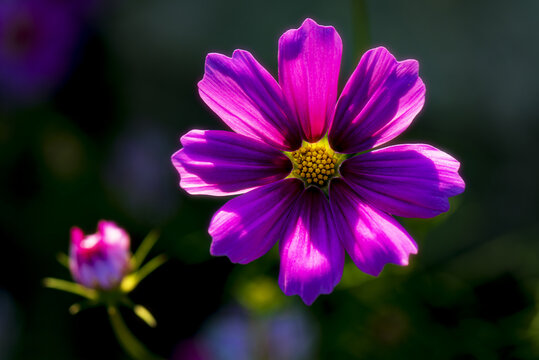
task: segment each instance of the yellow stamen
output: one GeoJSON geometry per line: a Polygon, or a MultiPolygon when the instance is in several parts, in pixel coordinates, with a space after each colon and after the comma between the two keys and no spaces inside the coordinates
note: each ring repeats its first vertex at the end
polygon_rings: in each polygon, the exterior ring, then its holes
{"type": "Polygon", "coordinates": [[[333,177],[337,175],[336,171],[341,161],[341,157],[337,154],[328,146],[327,141],[320,141],[319,143],[311,144],[305,143],[301,148],[296,151],[292,152],[290,158],[293,160],[294,168],[292,175],[301,179],[307,184],[311,184],[322,187],[327,185],[329,181],[333,177]]]}

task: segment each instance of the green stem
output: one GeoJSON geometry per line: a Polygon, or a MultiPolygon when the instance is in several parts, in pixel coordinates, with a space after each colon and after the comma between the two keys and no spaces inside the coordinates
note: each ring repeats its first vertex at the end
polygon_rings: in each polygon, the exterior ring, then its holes
{"type": "Polygon", "coordinates": [[[109,306],[108,309],[109,318],[114,332],[120,344],[126,352],[128,354],[135,360],[162,360],[161,358],[156,356],[149,352],[145,346],[130,332],[123,320],[118,309],[114,306],[109,306]]]}

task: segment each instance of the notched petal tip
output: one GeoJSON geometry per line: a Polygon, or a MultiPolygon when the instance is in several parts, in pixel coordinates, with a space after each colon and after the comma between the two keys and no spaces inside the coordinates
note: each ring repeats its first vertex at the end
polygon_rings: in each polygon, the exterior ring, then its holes
{"type": "Polygon", "coordinates": [[[411,76],[419,77],[419,63],[417,60],[413,59],[406,59],[401,61],[397,61],[398,66],[397,71],[397,75],[399,72],[403,72],[405,71],[411,76]]]}
{"type": "Polygon", "coordinates": [[[348,184],[364,199],[371,204],[387,213],[403,217],[418,218],[428,218],[436,216],[449,210],[450,205],[448,199],[459,194],[464,191],[464,183],[458,172],[459,162],[446,153],[426,144],[402,144],[387,147],[363,154],[347,160],[341,166],[341,174],[348,184]]]}
{"type": "Polygon", "coordinates": [[[192,139],[196,139],[199,138],[203,136],[207,130],[199,129],[191,129],[186,133],[179,138],[181,144],[184,148],[192,139]]]}
{"type": "Polygon", "coordinates": [[[411,256],[417,254],[417,249],[410,251],[407,256],[398,260],[378,264],[370,268],[358,268],[362,271],[367,274],[378,278],[383,271],[389,264],[393,265],[402,266],[409,266],[411,256]]]}
{"type": "Polygon", "coordinates": [[[373,276],[378,276],[386,264],[391,263],[402,266],[407,265],[410,254],[417,254],[417,244],[401,225],[389,215],[368,204],[342,179],[333,179],[330,188],[330,199],[332,211],[339,234],[345,248],[357,267],[362,271],[373,276]]]}
{"type": "Polygon", "coordinates": [[[183,148],[173,154],[171,159],[173,164],[180,176],[180,186],[190,194],[197,195],[225,196],[245,193],[253,188],[286,178],[292,169],[292,165],[289,158],[280,151],[265,143],[247,136],[227,131],[213,130],[192,130],[181,138],[183,148]]]}
{"type": "Polygon", "coordinates": [[[198,191],[196,187],[191,186],[189,178],[193,176],[186,170],[182,160],[184,152],[183,147],[177,151],[171,156],[171,160],[174,167],[178,173],[180,179],[178,183],[180,187],[190,195],[198,195],[205,193],[202,191],[198,191]]]}
{"type": "Polygon", "coordinates": [[[326,133],[334,111],[338,88],[338,81],[342,52],[342,41],[337,31],[332,26],[321,26],[311,19],[306,19],[300,28],[286,31],[279,39],[278,54],[279,82],[288,105],[292,112],[293,120],[299,125],[304,140],[315,142],[322,138],[326,133]]]}
{"type": "Polygon", "coordinates": [[[407,72],[414,74],[419,76],[419,62],[415,59],[404,59],[399,61],[391,51],[384,46],[380,46],[367,50],[362,57],[370,58],[368,57],[374,57],[377,59],[381,59],[385,62],[396,65],[401,69],[407,69],[407,72]]]}
{"type": "MultiPolygon", "coordinates": [[[[340,36],[334,26],[330,25],[322,25],[317,23],[314,19],[310,18],[306,18],[298,29],[290,29],[293,30],[307,30],[305,31],[322,30],[327,31],[334,32],[340,40],[340,36]]],[[[342,44],[342,39],[341,42],[342,44]]]]}
{"type": "Polygon", "coordinates": [[[216,53],[207,54],[204,75],[198,86],[199,95],[208,107],[226,124],[235,132],[264,142],[278,149],[289,151],[301,143],[300,131],[296,123],[289,121],[289,112],[280,86],[267,70],[246,50],[236,49],[230,57],[216,53]]]}
{"type": "Polygon", "coordinates": [[[329,142],[336,151],[347,153],[362,152],[392,140],[406,129],[421,110],[425,101],[425,86],[419,75],[419,62],[411,59],[399,61],[384,47],[377,47],[366,52],[362,57],[356,68],[350,77],[336,105],[335,114],[329,134],[329,142]]]}
{"type": "Polygon", "coordinates": [[[302,288],[299,290],[291,286],[286,286],[279,278],[279,285],[281,289],[286,296],[299,296],[306,306],[310,306],[318,299],[320,295],[326,295],[331,294],[336,286],[340,280],[340,277],[334,285],[327,289],[320,289],[317,285],[310,288],[302,288]]]}
{"type": "Polygon", "coordinates": [[[229,201],[215,213],[210,223],[208,231],[213,240],[209,252],[215,256],[227,256],[234,263],[246,264],[263,255],[273,246],[278,239],[282,238],[282,231],[291,207],[301,193],[303,184],[297,179],[286,179],[259,188],[229,201]]]}
{"type": "Polygon", "coordinates": [[[402,256],[386,263],[380,263],[376,266],[372,268],[373,272],[365,272],[368,274],[377,277],[381,274],[388,264],[400,266],[409,266],[412,255],[416,255],[418,252],[418,247],[416,242],[412,238],[412,241],[406,252],[402,254],[402,256]]]}
{"type": "Polygon", "coordinates": [[[327,198],[318,188],[310,187],[303,191],[302,195],[296,202],[293,210],[288,218],[288,223],[282,240],[279,245],[279,249],[281,260],[279,278],[279,284],[285,295],[299,295],[306,304],[311,305],[320,294],[330,294],[341,279],[344,263],[344,250],[337,233],[327,198]]]}
{"type": "Polygon", "coordinates": [[[172,154],[170,159],[174,167],[179,161],[180,155],[183,150],[183,148],[181,148],[172,154]]]}

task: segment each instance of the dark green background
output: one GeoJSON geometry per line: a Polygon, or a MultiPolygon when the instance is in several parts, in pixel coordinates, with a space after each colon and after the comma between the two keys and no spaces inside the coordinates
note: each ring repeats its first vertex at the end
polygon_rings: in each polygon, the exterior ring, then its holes
{"type": "Polygon", "coordinates": [[[158,354],[169,357],[179,343],[196,336],[214,313],[224,306],[243,303],[252,319],[271,316],[282,308],[297,307],[312,322],[314,359],[535,359],[539,357],[539,213],[538,209],[539,57],[539,1],[367,1],[366,6],[352,1],[303,1],[135,0],[109,3],[86,28],[69,76],[48,100],[30,107],[0,111],[0,234],[1,238],[0,289],[8,314],[1,319],[0,359],[112,359],[124,357],[111,332],[104,309],[91,309],[73,317],[66,312],[77,297],[41,287],[41,279],[47,276],[69,278],[69,274],[54,260],[58,252],[67,252],[69,228],[76,224],[91,232],[100,218],[113,220],[130,231],[134,248],[151,229],[160,228],[162,235],[152,255],[165,252],[172,260],[153,274],[133,294],[133,298],[151,309],[160,325],[150,330],[126,312],[124,317],[137,336],[158,354]],[[209,52],[231,53],[236,48],[247,49],[276,76],[277,40],[286,29],[298,27],[306,16],[324,24],[336,26],[344,42],[341,86],[354,69],[364,48],[384,45],[400,59],[419,59],[421,76],[427,87],[426,107],[397,142],[425,142],[446,150],[462,162],[461,174],[468,185],[464,194],[453,199],[450,212],[431,220],[403,219],[403,223],[417,241],[420,249],[407,268],[388,265],[379,278],[368,277],[348,263],[342,281],[330,296],[322,296],[309,308],[296,297],[288,298],[275,290],[279,264],[275,252],[246,266],[234,265],[224,258],[209,258],[210,237],[205,233],[212,214],[226,199],[190,197],[177,186],[178,178],[168,158],[179,146],[178,137],[192,128],[225,129],[198,97],[195,83],[202,78],[205,55],[209,52]],[[252,299],[262,278],[269,295],[263,300],[252,299]]]}

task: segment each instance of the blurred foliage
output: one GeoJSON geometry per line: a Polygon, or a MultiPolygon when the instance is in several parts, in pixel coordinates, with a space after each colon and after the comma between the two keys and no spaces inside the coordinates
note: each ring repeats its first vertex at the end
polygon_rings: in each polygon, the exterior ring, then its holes
{"type": "Polygon", "coordinates": [[[123,314],[128,327],[156,353],[170,357],[180,345],[206,334],[214,318],[233,305],[241,307],[241,321],[258,325],[264,335],[278,314],[300,308],[312,331],[311,354],[318,359],[537,359],[539,355],[539,221],[538,197],[539,73],[539,2],[533,1],[366,1],[366,6],[351,1],[228,1],[161,0],[150,2],[110,1],[86,19],[67,75],[57,84],[54,92],[37,103],[0,108],[0,231],[3,259],[0,263],[0,359],[66,359],[125,358],[107,322],[107,313],[93,308],[71,317],[67,310],[76,298],[42,288],[41,279],[46,276],[66,278],[69,274],[56,263],[56,253],[67,250],[69,228],[75,224],[89,231],[99,219],[112,219],[131,233],[134,249],[150,229],[158,228],[162,236],[150,256],[165,252],[171,259],[132,292],[133,301],[146,305],[159,323],[153,330],[132,314],[123,314]],[[178,188],[178,177],[168,159],[179,146],[179,136],[191,128],[216,129],[226,128],[199,100],[195,84],[202,78],[205,54],[215,51],[230,54],[236,48],[248,49],[276,76],[277,39],[287,29],[298,26],[306,16],[336,27],[343,39],[344,49],[341,84],[355,67],[365,38],[355,31],[368,28],[371,46],[384,44],[399,58],[418,58],[427,88],[427,105],[399,142],[426,142],[448,151],[461,161],[467,192],[451,201],[452,211],[432,220],[400,219],[419,244],[419,252],[406,268],[389,265],[377,279],[363,274],[348,261],[341,282],[332,294],[322,296],[309,308],[296,297],[285,297],[277,286],[279,264],[276,247],[267,255],[245,266],[209,256],[210,238],[206,230],[213,213],[227,200],[188,196],[178,188]]]}

